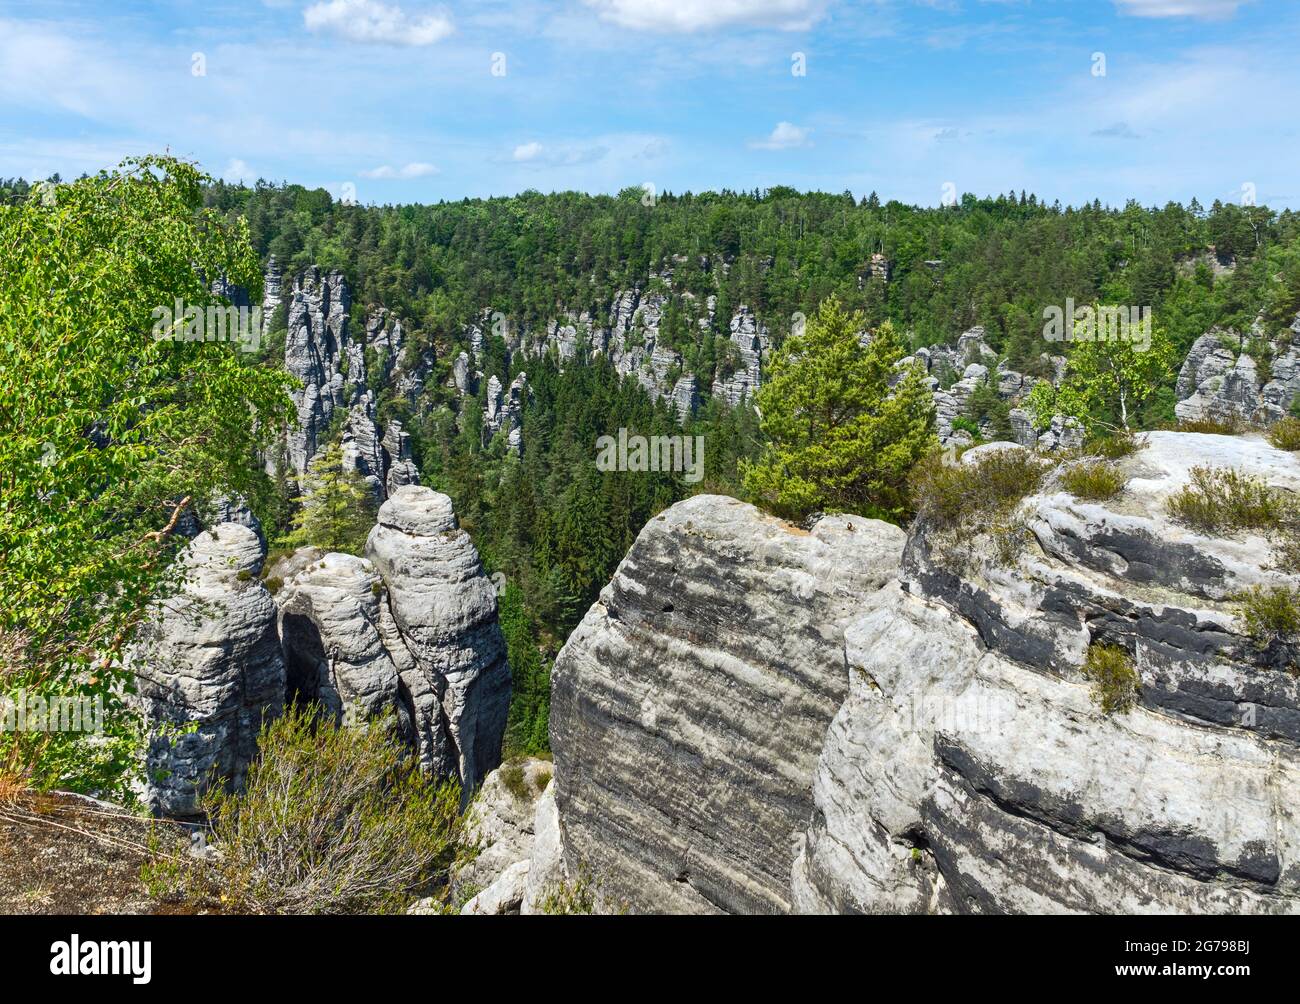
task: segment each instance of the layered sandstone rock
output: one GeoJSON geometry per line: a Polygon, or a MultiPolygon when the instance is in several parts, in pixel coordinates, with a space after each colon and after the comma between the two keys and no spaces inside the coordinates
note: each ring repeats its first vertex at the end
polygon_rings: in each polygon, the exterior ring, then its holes
{"type": "Polygon", "coordinates": [[[811,807],[812,771],[826,728],[848,689],[843,630],[865,599],[895,574],[905,537],[900,528],[860,517],[826,517],[809,533],[733,499],[699,495],[673,507],[647,525],[610,583],[561,651],[552,674],[551,740],[556,762],[556,797],[569,873],[589,872],[599,881],[601,897],[639,912],[770,912],[790,909],[789,879],[794,839],[805,827],[811,807]]]}
{"type": "Polygon", "coordinates": [[[154,606],[125,657],[125,668],[134,674],[139,704],[151,729],[145,760],[145,801],[156,814],[178,817],[196,816],[202,791],[213,776],[239,788],[256,748],[256,737],[265,716],[278,714],[284,703],[286,672],[276,631],[275,604],[258,578],[264,556],[261,542],[252,529],[236,523],[223,523],[203,532],[187,545],[179,560],[180,585],[176,592],[154,606]]]}
{"type": "Polygon", "coordinates": [[[376,628],[408,690],[422,756],[437,772],[459,777],[467,788],[478,784],[498,762],[510,698],[510,672],[498,623],[496,593],[485,574],[472,540],[459,526],[449,498],[426,487],[402,486],[382,505],[366,544],[366,555],[385,585],[387,602],[380,605],[376,628]]]}
{"type": "Polygon", "coordinates": [[[849,696],[828,733],[816,776],[816,810],[792,874],[794,905],[804,911],[945,912],[1268,912],[1300,910],[1300,755],[1300,687],[1276,651],[1247,637],[1233,602],[1250,585],[1297,583],[1277,568],[1272,541],[1262,534],[1206,537],[1171,521],[1164,505],[1196,466],[1234,466],[1288,492],[1300,489],[1300,463],[1258,439],[1153,432],[1145,449],[1120,462],[1127,489],[1107,503],[1083,503],[1050,483],[1019,509],[1032,538],[1023,556],[1009,566],[978,536],[965,542],[965,556],[940,555],[922,528],[910,539],[900,584],[869,598],[847,634],[849,696]],[[1140,705],[1127,713],[1105,714],[1097,707],[1080,667],[1094,642],[1121,647],[1132,657],[1140,677],[1140,705]]]}

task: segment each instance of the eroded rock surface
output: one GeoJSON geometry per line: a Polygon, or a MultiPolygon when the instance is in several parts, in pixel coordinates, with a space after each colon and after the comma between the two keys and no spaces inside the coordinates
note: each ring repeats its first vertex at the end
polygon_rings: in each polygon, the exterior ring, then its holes
{"type": "Polygon", "coordinates": [[[808,533],[728,497],[698,496],[673,506],[647,525],[609,584],[559,654],[552,677],[551,742],[556,761],[555,793],[568,873],[587,871],[599,882],[601,897],[640,912],[778,912],[791,907],[789,882],[794,840],[808,823],[813,766],[828,724],[848,690],[843,631],[868,596],[895,575],[905,535],[898,527],[857,517],[825,517],[808,533]]]}
{"type": "Polygon", "coordinates": [[[408,691],[422,757],[438,773],[459,777],[468,788],[477,785],[498,763],[510,697],[510,673],[497,617],[496,591],[486,576],[470,536],[459,527],[449,498],[426,487],[402,486],[382,505],[366,544],[366,555],[386,587],[387,602],[380,605],[376,629],[408,691]]]}
{"type": "Polygon", "coordinates": [[[1300,909],[1299,686],[1273,652],[1246,637],[1232,601],[1246,586],[1296,582],[1274,567],[1273,541],[1256,534],[1209,538],[1171,521],[1164,502],[1187,482],[1191,466],[1235,466],[1285,490],[1300,490],[1300,463],[1257,438],[1152,433],[1146,448],[1118,464],[1128,480],[1124,493],[1105,504],[1081,502],[1050,482],[1019,509],[1032,536],[1023,555],[1009,566],[977,538],[961,556],[939,554],[923,530],[910,538],[900,584],[871,596],[846,632],[850,695],[829,729],[816,778],[816,810],[792,874],[795,906],[803,911],[938,912],[1290,912],[1300,909]],[[1104,714],[1080,669],[1093,642],[1122,647],[1133,657],[1140,677],[1140,704],[1129,712],[1104,714]]]}
{"type": "Polygon", "coordinates": [[[252,529],[236,523],[223,523],[199,534],[178,558],[182,581],[178,590],[153,608],[125,657],[125,666],[136,678],[137,698],[152,729],[147,745],[145,801],[155,813],[179,818],[197,815],[199,799],[212,772],[238,788],[255,752],[255,739],[265,716],[278,714],[284,703],[286,672],[276,631],[275,604],[258,577],[264,557],[262,543],[252,529]]]}

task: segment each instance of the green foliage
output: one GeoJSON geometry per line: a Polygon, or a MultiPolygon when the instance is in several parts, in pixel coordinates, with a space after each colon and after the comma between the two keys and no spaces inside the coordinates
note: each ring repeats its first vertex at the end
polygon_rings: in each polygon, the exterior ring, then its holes
{"type": "Polygon", "coordinates": [[[1122,491],[1125,483],[1123,476],[1110,464],[1093,461],[1085,461],[1066,468],[1061,474],[1061,482],[1066,491],[1086,501],[1103,501],[1114,497],[1122,491]]]}
{"type": "Polygon", "coordinates": [[[1203,533],[1226,532],[1254,529],[1270,529],[1280,527],[1286,518],[1287,510],[1280,493],[1257,478],[1243,474],[1233,468],[1216,468],[1197,466],[1190,471],[1190,482],[1168,499],[1167,508],[1172,517],[1203,533]]]}
{"type": "Polygon", "coordinates": [[[155,862],[146,877],[156,893],[183,897],[194,903],[217,902],[225,911],[267,914],[340,914],[402,911],[412,899],[445,879],[461,840],[460,788],[453,782],[433,785],[389,730],[389,723],[373,722],[343,729],[326,723],[318,708],[290,708],[284,715],[264,725],[258,739],[259,757],[250,768],[244,793],[228,794],[222,784],[210,784],[203,806],[211,821],[211,839],[219,850],[210,858],[155,862]]]}
{"type": "Polygon", "coordinates": [[[913,366],[891,390],[889,380],[904,350],[891,325],[883,325],[864,349],[857,336],[864,324],[861,314],[847,314],[836,299],[825,301],[802,333],[790,337],[776,356],[769,379],[758,392],[758,405],[769,444],[758,462],[744,466],[744,488],[759,504],[781,515],[797,518],[819,509],[857,513],[898,520],[907,512],[906,478],[915,461],[934,445],[934,408],[919,367],[913,366]]]}
{"type": "MultiPolygon", "coordinates": [[[[995,387],[988,383],[982,383],[975,388],[968,398],[966,409],[966,416],[975,422],[977,431],[986,421],[990,428],[990,434],[987,438],[994,440],[1011,440],[1012,430],[1009,417],[1010,405],[999,396],[995,387]]],[[[952,427],[957,428],[957,420],[952,427]]]]}
{"type": "Polygon", "coordinates": [[[517,584],[509,583],[501,594],[499,602],[499,619],[507,647],[512,676],[512,701],[507,724],[504,752],[506,756],[543,753],[549,750],[549,710],[550,668],[543,656],[524,607],[524,594],[517,584]]]}
{"type": "Polygon", "coordinates": [[[292,501],[300,507],[292,519],[292,530],[277,543],[282,547],[315,546],[328,551],[361,554],[367,537],[375,521],[375,507],[372,494],[358,472],[344,462],[339,441],[334,441],[324,448],[310,463],[303,480],[303,494],[292,501]]]}
{"type": "Polygon", "coordinates": [[[912,472],[912,484],[918,520],[941,532],[980,528],[996,515],[1004,515],[1021,500],[1038,489],[1051,466],[1024,449],[1003,449],[992,452],[975,463],[952,463],[936,452],[926,457],[912,472]]]}
{"type": "Polygon", "coordinates": [[[1069,355],[1067,374],[1058,396],[1064,395],[1067,401],[1077,401],[1086,413],[1088,427],[1095,423],[1129,429],[1147,402],[1172,375],[1178,358],[1174,346],[1162,329],[1153,331],[1149,347],[1141,349],[1132,341],[1120,338],[1074,341],[1069,355]]]}
{"type": "Polygon", "coordinates": [[[1082,671],[1084,676],[1094,683],[1093,698],[1103,712],[1109,714],[1127,712],[1136,705],[1139,694],[1140,679],[1132,659],[1123,647],[1095,643],[1090,645],[1082,671]]]}
{"type": "Polygon", "coordinates": [[[1246,627],[1246,633],[1263,648],[1275,641],[1294,641],[1300,634],[1300,595],[1293,588],[1282,586],[1263,587],[1256,585],[1238,597],[1239,604],[1238,613],[1246,627]]]}
{"type": "Polygon", "coordinates": [[[1267,432],[1268,441],[1277,448],[1288,451],[1295,451],[1300,450],[1300,418],[1291,417],[1287,416],[1274,423],[1267,432]]]}
{"type": "MultiPolygon", "coordinates": [[[[200,209],[205,177],[189,164],[157,156],[0,206],[0,668],[0,689],[49,695],[103,696],[111,748],[123,749],[134,733],[117,659],[151,600],[175,586],[171,560],[179,544],[172,532],[185,507],[203,508],[218,493],[241,494],[259,508],[272,490],[257,460],[293,414],[285,373],[261,368],[232,342],[155,340],[156,307],[215,305],[208,285],[221,275],[258,289],[259,268],[246,225],[200,209]]],[[[77,733],[47,735],[23,750],[26,766],[41,783],[116,792],[123,779],[103,777],[104,749],[77,733]]]]}

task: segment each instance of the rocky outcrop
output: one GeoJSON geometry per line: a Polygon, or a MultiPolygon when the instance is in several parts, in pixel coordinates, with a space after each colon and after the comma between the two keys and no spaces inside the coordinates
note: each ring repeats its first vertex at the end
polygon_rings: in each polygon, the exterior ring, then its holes
{"type": "Polygon", "coordinates": [[[535,822],[539,800],[551,784],[554,768],[550,761],[530,757],[501,766],[488,775],[469,809],[466,844],[474,849],[472,857],[453,872],[451,883],[452,902],[463,901],[462,914],[515,914],[520,912],[524,901],[535,836],[535,822]]]}
{"type": "Polygon", "coordinates": [[[1153,432],[1145,449],[1119,462],[1127,489],[1110,503],[1084,503],[1050,484],[1018,510],[1033,538],[1012,566],[979,534],[964,540],[961,559],[939,552],[923,527],[910,538],[899,585],[872,595],[846,633],[849,695],[828,731],[815,780],[815,812],[791,875],[795,906],[818,912],[1292,912],[1300,910],[1300,754],[1300,685],[1271,652],[1246,637],[1232,602],[1247,586],[1296,582],[1275,569],[1271,541],[1254,534],[1229,539],[1199,535],[1169,520],[1164,502],[1187,481],[1191,466],[1234,466],[1289,491],[1300,489],[1300,463],[1257,439],[1153,432]],[[1080,667],[1095,642],[1128,651],[1140,676],[1140,705],[1130,711],[1106,715],[1096,706],[1080,667]]]}
{"type": "Polygon", "coordinates": [[[235,523],[223,523],[201,533],[186,546],[179,559],[180,585],[176,592],[154,606],[124,658],[125,668],[134,675],[139,705],[151,730],[146,747],[144,800],[156,814],[178,817],[195,816],[208,779],[214,774],[239,788],[254,754],[256,736],[265,716],[279,714],[285,698],[286,671],[276,631],[275,604],[258,578],[264,557],[263,545],[251,528],[235,523]]]}
{"type": "Polygon", "coordinates": [[[825,517],[809,531],[785,523],[733,499],[697,495],[649,522],[609,584],[566,643],[554,667],[550,723],[564,861],[572,875],[587,869],[600,880],[602,896],[641,912],[771,912],[789,909],[792,841],[804,829],[811,806],[811,775],[825,730],[847,691],[843,630],[863,600],[895,574],[905,535],[896,526],[856,517],[825,517]]]}
{"type": "Polygon", "coordinates": [[[339,723],[350,723],[395,717],[400,734],[412,740],[412,712],[403,700],[398,669],[380,634],[381,607],[386,601],[383,584],[371,561],[339,552],[320,555],[309,555],[304,567],[285,580],[275,597],[286,664],[288,698],[296,703],[317,702],[339,723]]]}
{"type": "Polygon", "coordinates": [[[519,454],[522,442],[522,419],[528,393],[526,373],[519,372],[504,393],[500,382],[494,374],[488,381],[486,407],[483,417],[483,442],[488,442],[504,428],[507,435],[507,448],[512,452],[519,454]]]}
{"type": "Polygon", "coordinates": [[[712,391],[714,397],[724,400],[733,407],[753,396],[762,385],[764,359],[770,344],[768,329],[759,323],[751,308],[741,305],[731,320],[729,342],[731,357],[727,365],[729,372],[721,373],[715,378],[712,391]]]}
{"type": "Polygon", "coordinates": [[[291,392],[298,418],[286,435],[284,457],[288,475],[296,482],[325,445],[324,438],[341,415],[343,459],[365,479],[377,503],[387,497],[391,485],[418,483],[418,472],[410,455],[394,459],[393,450],[382,447],[390,433],[379,425],[375,395],[369,388],[368,365],[377,367],[376,381],[393,387],[398,395],[413,403],[417,402],[434,359],[427,350],[409,367],[402,322],[380,307],[370,312],[364,332],[356,334],[351,324],[351,294],[345,278],[338,270],[326,274],[314,266],[296,277],[288,299],[284,368],[301,382],[301,387],[291,392]],[[396,476],[391,473],[395,463],[403,467],[396,476]]]}
{"type": "Polygon", "coordinates": [[[364,553],[386,588],[386,602],[380,604],[375,628],[401,679],[412,714],[421,759],[438,774],[460,778],[467,789],[477,785],[499,761],[510,696],[510,673],[497,617],[496,591],[486,576],[469,535],[459,527],[449,498],[426,487],[402,486],[380,507],[377,524],[368,537],[364,553]]]}
{"type": "Polygon", "coordinates": [[[1246,340],[1234,331],[1214,328],[1197,338],[1183,363],[1177,380],[1175,413],[1179,419],[1187,421],[1210,420],[1259,425],[1269,424],[1285,416],[1300,395],[1300,318],[1299,313],[1288,331],[1273,339],[1267,338],[1261,320],[1256,321],[1251,330],[1253,350],[1264,354],[1258,360],[1246,352],[1246,340]]]}

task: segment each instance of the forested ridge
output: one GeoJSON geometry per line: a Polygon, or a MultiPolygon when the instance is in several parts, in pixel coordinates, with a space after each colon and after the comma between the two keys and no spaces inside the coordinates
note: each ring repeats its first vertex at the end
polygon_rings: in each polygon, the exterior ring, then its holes
{"type": "MultiPolygon", "coordinates": [[[[1043,341],[1043,307],[1066,302],[1151,305],[1175,358],[1181,358],[1196,337],[1217,323],[1246,332],[1261,310],[1280,329],[1300,307],[1300,216],[1223,202],[1157,208],[1049,205],[1026,193],[963,200],[939,209],[788,189],[657,196],[632,187],[615,196],[528,192],[509,198],[383,207],[348,205],[297,185],[242,187],[216,182],[205,193],[208,207],[248,221],[253,246],[265,259],[274,256],[288,276],[309,265],[341,270],[352,283],[357,324],[371,304],[383,304],[415,328],[411,352],[430,345],[438,362],[420,406],[412,410],[381,389],[381,412],[399,415],[413,435],[424,481],[449,494],[490,569],[505,577],[500,606],[517,688],[508,740],[514,750],[545,750],[548,666],[648,519],[676,501],[700,490],[745,495],[737,464],[757,458],[763,444],[758,417],[748,405],[730,410],[709,399],[684,431],[706,437],[706,478],[696,486],[671,473],[597,473],[593,463],[595,439],[623,427],[646,434],[678,432],[674,414],[599,356],[562,369],[557,359],[513,356],[495,333],[485,339],[477,409],[459,402],[447,379],[450,360],[466,346],[466,327],[490,308],[535,331],[567,310],[588,310],[599,325],[619,290],[655,286],[669,294],[659,336],[680,352],[705,389],[726,360],[728,320],[741,303],[752,308],[780,345],[798,314],[810,315],[832,295],[873,329],[890,320],[906,349],[953,341],[962,330],[982,324],[989,344],[1022,372],[1047,375],[1046,353],[1063,349],[1043,341]],[[504,386],[525,369],[530,383],[520,459],[499,440],[483,445],[479,424],[486,378],[496,374],[504,386]],[[695,304],[716,295],[713,326],[700,327],[695,304]],[[671,268],[671,288],[657,277],[671,268]]],[[[1172,422],[1172,379],[1149,398],[1141,425],[1172,422]]]]}
{"type": "MultiPolygon", "coordinates": [[[[449,494],[490,571],[502,575],[501,614],[517,688],[508,743],[517,751],[546,748],[547,666],[650,517],[687,495],[707,490],[745,496],[741,462],[756,460],[765,445],[759,417],[748,403],[732,410],[709,398],[682,431],[667,401],[654,402],[634,380],[622,378],[605,357],[580,355],[574,364],[512,352],[498,332],[485,333],[477,398],[462,400],[450,383],[450,362],[468,345],[467,326],[497,310],[521,329],[537,331],[565,312],[587,310],[602,325],[618,291],[657,288],[668,296],[659,338],[680,353],[705,390],[728,361],[728,322],[740,304],[752,308],[780,347],[798,315],[812,316],[830,297],[871,331],[890,321],[902,351],[953,341],[963,330],[982,324],[988,344],[1020,372],[1042,376],[1051,371],[1046,355],[1067,349],[1043,339],[1043,309],[1066,302],[1150,305],[1171,357],[1180,359],[1198,335],[1218,324],[1246,333],[1261,315],[1268,335],[1284,329],[1300,306],[1300,216],[1234,203],[1063,207],[1020,192],[985,199],[966,195],[953,207],[923,208],[845,194],[801,193],[791,189],[649,196],[637,187],[609,197],[569,192],[398,206],[351,205],[299,184],[235,186],[215,180],[202,190],[205,207],[230,224],[246,222],[253,251],[280,264],[287,281],[308,265],[345,273],[353,291],[353,325],[360,327],[372,305],[386,306],[411,329],[408,354],[432,348],[436,364],[415,407],[377,386],[383,418],[399,417],[410,432],[424,482],[449,494]],[[621,428],[644,434],[685,432],[706,437],[705,479],[693,485],[676,473],[596,472],[595,440],[621,428]],[[509,452],[500,436],[485,443],[480,424],[487,378],[496,375],[504,386],[525,369],[529,380],[521,457],[509,452]],[[699,303],[716,296],[712,323],[699,324],[699,303]]],[[[1173,421],[1172,372],[1145,402],[1137,423],[1148,428],[1173,421]]],[[[285,317],[278,311],[260,363],[274,368],[285,317]]],[[[289,531],[290,505],[267,514],[273,537],[289,531]]],[[[0,182],[10,199],[27,195],[26,182],[0,182]]]]}

